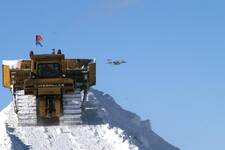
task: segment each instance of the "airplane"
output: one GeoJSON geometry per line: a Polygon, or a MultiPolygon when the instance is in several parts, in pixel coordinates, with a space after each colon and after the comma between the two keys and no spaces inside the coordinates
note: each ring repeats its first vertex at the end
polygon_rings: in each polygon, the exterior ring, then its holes
{"type": "Polygon", "coordinates": [[[107,59],[107,64],[118,65],[125,63],[127,62],[121,59],[119,60],[120,59],[117,60],[107,59]]]}

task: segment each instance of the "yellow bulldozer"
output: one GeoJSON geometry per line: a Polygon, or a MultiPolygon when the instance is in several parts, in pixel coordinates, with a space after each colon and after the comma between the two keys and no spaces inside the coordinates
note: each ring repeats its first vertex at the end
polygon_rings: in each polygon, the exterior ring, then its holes
{"type": "Polygon", "coordinates": [[[53,50],[53,52],[49,54],[34,54],[33,50],[30,53],[30,60],[3,61],[2,66],[3,82],[3,86],[10,89],[13,95],[14,109],[17,114],[19,125],[36,125],[46,123],[75,124],[81,122],[82,111],[85,110],[85,102],[87,98],[87,94],[90,87],[96,84],[96,64],[94,59],[66,59],[64,54],[62,54],[61,50],[53,50]]]}

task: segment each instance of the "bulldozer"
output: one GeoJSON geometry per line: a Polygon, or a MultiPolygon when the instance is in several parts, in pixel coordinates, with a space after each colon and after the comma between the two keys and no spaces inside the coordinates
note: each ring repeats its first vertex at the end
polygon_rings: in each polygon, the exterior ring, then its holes
{"type": "Polygon", "coordinates": [[[96,84],[96,64],[95,59],[66,59],[64,54],[62,54],[61,50],[53,50],[52,53],[46,54],[35,54],[31,50],[29,55],[30,59],[28,60],[7,61],[3,61],[2,68],[3,86],[10,89],[13,95],[14,110],[17,115],[19,125],[37,125],[45,123],[70,124],[74,124],[81,123],[82,112],[85,111],[85,102],[87,99],[88,89],[96,84]]]}

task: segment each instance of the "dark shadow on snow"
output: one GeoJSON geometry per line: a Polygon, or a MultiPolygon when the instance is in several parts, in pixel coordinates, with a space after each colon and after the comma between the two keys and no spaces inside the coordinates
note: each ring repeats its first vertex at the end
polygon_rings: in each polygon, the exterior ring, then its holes
{"type": "Polygon", "coordinates": [[[104,122],[102,118],[98,116],[98,108],[96,108],[96,105],[91,103],[91,102],[87,103],[86,103],[85,107],[82,111],[82,117],[81,115],[82,122],[83,124],[92,125],[97,125],[104,124],[104,122]]]}
{"type": "Polygon", "coordinates": [[[29,145],[24,144],[21,140],[20,138],[15,135],[14,134],[15,129],[8,126],[8,124],[6,124],[6,127],[7,133],[9,136],[12,143],[12,150],[30,150],[31,148],[31,146],[29,145]]]}

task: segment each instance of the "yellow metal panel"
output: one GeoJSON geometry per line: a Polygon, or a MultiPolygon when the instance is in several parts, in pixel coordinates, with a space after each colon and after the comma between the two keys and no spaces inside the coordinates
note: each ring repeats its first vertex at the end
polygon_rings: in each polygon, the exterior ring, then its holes
{"type": "Polygon", "coordinates": [[[10,88],[10,70],[9,66],[5,65],[2,65],[2,69],[3,81],[3,86],[7,88],[10,88]]]}
{"type": "Polygon", "coordinates": [[[89,84],[91,85],[95,85],[96,83],[96,63],[92,63],[90,64],[89,65],[89,84]]]}
{"type": "Polygon", "coordinates": [[[41,117],[45,117],[46,116],[46,112],[45,108],[46,108],[45,100],[39,100],[39,116],[41,117]]]}
{"type": "Polygon", "coordinates": [[[51,88],[38,88],[38,95],[60,95],[61,93],[61,88],[49,87],[51,88]]]}
{"type": "Polygon", "coordinates": [[[31,69],[31,61],[29,60],[24,60],[20,61],[20,69],[31,69]]]}
{"type": "Polygon", "coordinates": [[[55,111],[56,109],[55,113],[56,117],[60,117],[61,111],[61,106],[60,99],[57,99],[55,102],[55,111]]]}
{"type": "Polygon", "coordinates": [[[66,62],[66,68],[69,69],[79,68],[79,62],[75,59],[67,59],[65,60],[66,62]]]}
{"type": "Polygon", "coordinates": [[[49,117],[60,117],[61,113],[61,101],[60,101],[61,99],[60,98],[62,97],[58,96],[54,98],[56,98],[55,100],[55,104],[54,108],[55,106],[55,111],[50,114],[49,115],[47,111],[46,113],[46,106],[47,108],[45,98],[46,98],[45,96],[41,96],[39,99],[39,116],[42,117],[46,118],[49,117]]]}

